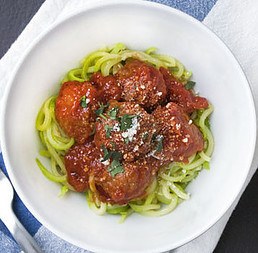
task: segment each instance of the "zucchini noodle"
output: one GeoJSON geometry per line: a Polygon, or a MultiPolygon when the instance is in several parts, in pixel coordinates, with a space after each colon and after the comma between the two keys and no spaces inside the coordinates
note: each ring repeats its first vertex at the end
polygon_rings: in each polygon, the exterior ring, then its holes
{"type": "MultiPolygon", "coordinates": [[[[120,222],[123,222],[128,216],[134,212],[147,216],[161,216],[170,213],[181,201],[189,199],[190,195],[186,191],[187,185],[196,177],[203,168],[209,169],[209,164],[214,147],[214,140],[210,128],[209,119],[213,109],[211,103],[208,108],[204,110],[199,110],[192,115],[192,121],[198,126],[202,133],[205,141],[204,150],[195,154],[189,158],[189,163],[185,164],[184,163],[174,162],[160,169],[156,178],[146,191],[146,197],[141,200],[135,200],[130,202],[126,205],[112,205],[107,203],[103,203],[94,197],[95,186],[94,182],[90,179],[90,188],[86,194],[87,201],[91,210],[100,215],[106,214],[121,214],[120,222]]],[[[124,64],[125,60],[129,58],[134,58],[151,64],[157,68],[162,67],[166,68],[183,83],[186,83],[190,78],[192,74],[176,59],[170,56],[156,53],[156,48],[152,47],[144,51],[135,51],[127,49],[124,44],[119,43],[112,47],[107,47],[93,52],[85,57],[81,62],[79,67],[68,71],[61,83],[68,81],[76,81],[83,82],[90,79],[92,73],[99,71],[105,76],[116,73],[124,64]]],[[[67,136],[60,127],[55,118],[55,106],[56,96],[50,96],[43,104],[37,115],[36,122],[36,127],[43,148],[39,152],[40,155],[49,159],[51,163],[48,170],[37,157],[36,161],[37,165],[47,179],[61,184],[60,196],[65,195],[68,190],[74,190],[67,181],[67,174],[64,163],[64,154],[74,145],[74,139],[67,136]]]]}
{"type": "MultiPolygon", "coordinates": [[[[56,182],[62,183],[62,185],[67,187],[72,188],[67,181],[67,175],[64,163],[63,161],[65,153],[74,143],[73,139],[66,136],[63,131],[59,126],[55,118],[55,104],[56,96],[52,96],[46,100],[38,113],[36,120],[36,125],[43,148],[39,152],[42,156],[50,158],[50,164],[51,170],[49,170],[41,163],[39,159],[36,159],[37,164],[40,169],[45,176],[50,180],[56,182]]],[[[63,187],[60,194],[62,195],[67,191],[63,187]]]]}
{"type": "Polygon", "coordinates": [[[170,70],[173,74],[175,76],[182,81],[187,81],[191,77],[192,73],[186,70],[182,63],[181,63],[176,59],[170,56],[156,53],[156,48],[152,47],[148,49],[144,52],[127,49],[125,45],[121,43],[118,43],[112,47],[106,47],[93,52],[86,56],[81,62],[80,67],[70,70],[66,75],[62,82],[71,81],[77,81],[82,82],[90,79],[90,75],[95,72],[100,71],[103,76],[114,74],[122,67],[125,60],[129,58],[137,59],[151,64],[157,68],[164,67],[170,70]]]}

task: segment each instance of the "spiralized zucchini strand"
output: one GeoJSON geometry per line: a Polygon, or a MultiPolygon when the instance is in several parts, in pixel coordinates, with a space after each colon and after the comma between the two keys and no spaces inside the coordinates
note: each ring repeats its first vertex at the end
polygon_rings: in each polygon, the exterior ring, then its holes
{"type": "Polygon", "coordinates": [[[126,47],[123,43],[118,43],[111,47],[106,47],[95,51],[86,56],[81,62],[81,65],[77,68],[70,70],[67,74],[63,81],[77,81],[81,82],[89,80],[91,74],[95,72],[100,71],[104,77],[110,74],[115,74],[120,67],[123,62],[130,58],[137,59],[151,64],[157,68],[164,67],[172,70],[173,74],[179,79],[185,83],[191,76],[191,72],[187,71],[182,63],[176,59],[170,56],[156,53],[156,48],[153,47],[146,50],[145,52],[141,51],[131,50],[126,47]]]}
{"type": "Polygon", "coordinates": [[[36,160],[38,166],[41,170],[44,175],[50,180],[56,182],[62,183],[64,185],[68,186],[66,171],[65,166],[63,160],[64,151],[66,151],[74,144],[74,140],[66,136],[57,123],[55,117],[55,103],[56,97],[52,96],[46,100],[38,113],[36,121],[36,129],[38,130],[41,142],[44,147],[40,152],[43,156],[49,157],[51,161],[51,171],[45,168],[38,158],[36,160]]]}

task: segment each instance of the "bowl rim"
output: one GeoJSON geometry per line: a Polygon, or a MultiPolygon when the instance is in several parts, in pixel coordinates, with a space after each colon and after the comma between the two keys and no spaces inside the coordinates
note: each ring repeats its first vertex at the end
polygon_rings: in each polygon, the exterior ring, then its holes
{"type": "MultiPolygon", "coordinates": [[[[248,94],[250,103],[252,110],[250,113],[251,123],[250,133],[253,138],[250,144],[250,151],[248,159],[248,165],[245,169],[245,175],[242,179],[242,182],[239,189],[236,189],[234,196],[231,201],[226,204],[221,212],[214,215],[212,219],[189,236],[176,243],[168,243],[151,250],[145,250],[141,252],[161,252],[177,248],[191,241],[204,233],[216,223],[218,222],[231,206],[240,194],[249,173],[253,159],[256,143],[256,128],[257,130],[255,103],[251,87],[240,64],[228,46],[210,29],[201,22],[189,15],[177,9],[156,2],[133,0],[126,0],[122,1],[116,0],[109,0],[103,1],[99,0],[97,1],[91,1],[82,9],[74,11],[52,23],[49,27],[40,33],[30,44],[20,58],[14,69],[5,89],[2,101],[1,126],[1,144],[2,152],[6,168],[15,190],[20,197],[22,201],[28,209],[39,222],[52,232],[63,239],[79,247],[85,248],[86,246],[81,243],[74,238],[70,238],[68,235],[57,229],[51,224],[31,205],[30,201],[23,192],[23,190],[19,187],[12,169],[10,159],[7,151],[6,138],[6,132],[8,131],[5,126],[5,120],[7,105],[7,101],[10,95],[10,91],[15,78],[21,67],[24,61],[29,55],[29,54],[47,35],[60,26],[79,15],[83,15],[88,11],[115,5],[137,5],[141,7],[148,7],[157,9],[159,11],[165,11],[185,19],[205,32],[222,47],[235,63],[239,71],[239,73],[245,81],[245,88],[248,94]]],[[[90,250],[94,252],[103,252],[110,253],[115,251],[103,248],[100,248],[96,245],[87,244],[87,250],[90,250]]]]}

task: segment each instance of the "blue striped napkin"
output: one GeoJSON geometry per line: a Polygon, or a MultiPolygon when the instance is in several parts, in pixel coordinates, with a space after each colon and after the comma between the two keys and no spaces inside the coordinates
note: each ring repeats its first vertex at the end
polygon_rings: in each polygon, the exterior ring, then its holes
{"type": "MultiPolygon", "coordinates": [[[[178,9],[188,14],[201,21],[219,35],[231,49],[240,62],[251,84],[254,94],[258,99],[258,89],[255,85],[258,81],[258,75],[256,70],[258,67],[258,58],[251,55],[258,55],[258,35],[252,32],[256,29],[258,22],[256,13],[258,12],[258,2],[250,0],[149,0],[156,2],[178,9]],[[249,49],[250,53],[246,53],[245,47],[249,49]]],[[[0,100],[4,91],[4,85],[8,79],[11,72],[11,66],[13,66],[21,54],[31,41],[54,22],[62,18],[72,10],[80,9],[81,7],[89,4],[88,0],[46,0],[39,10],[0,62],[0,76],[4,78],[0,82],[0,100]]],[[[38,222],[27,209],[17,195],[15,195],[14,204],[14,210],[17,216],[31,235],[35,238],[42,249],[47,253],[54,253],[58,252],[67,253],[78,252],[84,253],[89,251],[78,248],[68,243],[54,235],[38,222]]],[[[209,253],[213,251],[228,220],[233,209],[238,201],[239,197],[232,207],[222,218],[222,219],[209,230],[198,238],[187,244],[173,251],[177,253],[191,252],[194,253],[201,253],[205,252],[209,253]]],[[[0,252],[11,253],[21,252],[4,225],[0,220],[0,252]]],[[[258,162],[257,157],[253,164],[245,187],[256,170],[258,162]]],[[[0,153],[0,167],[5,169],[2,155],[0,153]]]]}

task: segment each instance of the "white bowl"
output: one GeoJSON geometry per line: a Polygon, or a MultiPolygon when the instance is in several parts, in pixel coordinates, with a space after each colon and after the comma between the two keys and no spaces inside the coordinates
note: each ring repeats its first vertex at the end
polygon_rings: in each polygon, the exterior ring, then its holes
{"type": "Polygon", "coordinates": [[[254,150],[256,135],[255,113],[253,100],[248,83],[239,65],[227,47],[209,30],[199,22],[183,13],[168,7],[144,1],[103,1],[91,5],[56,25],[35,41],[22,60],[8,87],[4,102],[4,110],[2,122],[2,149],[7,169],[15,188],[22,200],[35,217],[45,226],[63,239],[88,250],[99,252],[161,252],[175,248],[195,238],[212,226],[228,209],[240,191],[248,173],[254,150]],[[211,121],[215,142],[215,148],[210,171],[202,171],[198,178],[192,182],[188,189],[191,194],[190,200],[183,202],[171,214],[157,218],[143,217],[136,214],[131,216],[122,224],[118,224],[118,218],[110,215],[98,216],[89,209],[84,197],[79,194],[71,194],[64,198],[58,198],[60,186],[45,179],[34,161],[38,155],[39,143],[35,128],[35,118],[43,101],[58,90],[58,83],[67,70],[75,67],[86,54],[104,45],[110,45],[121,41],[132,49],[145,49],[151,46],[157,47],[161,52],[178,58],[189,69],[193,71],[193,78],[197,83],[197,90],[213,104],[215,109],[211,121]]]}

